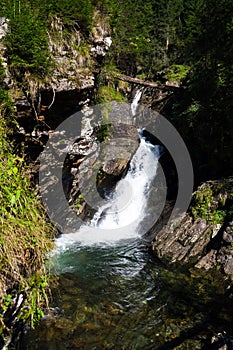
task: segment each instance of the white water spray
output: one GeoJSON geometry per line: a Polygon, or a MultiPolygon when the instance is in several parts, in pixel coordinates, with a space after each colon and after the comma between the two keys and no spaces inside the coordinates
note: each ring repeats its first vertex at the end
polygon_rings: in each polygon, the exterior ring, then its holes
{"type": "Polygon", "coordinates": [[[150,185],[156,174],[159,155],[159,146],[154,146],[141,137],[141,142],[139,147],[132,159],[129,170],[126,176],[119,181],[113,194],[106,205],[102,206],[97,212],[89,224],[84,224],[77,232],[61,235],[56,241],[58,247],[63,248],[78,241],[81,245],[105,244],[114,244],[122,240],[139,237],[140,233],[138,228],[140,223],[146,215],[146,206],[150,185]]]}
{"type": "Polygon", "coordinates": [[[136,114],[140,99],[141,99],[142,94],[142,90],[137,90],[137,91],[132,102],[131,107],[132,115],[135,116],[136,114]]]}
{"type": "MultiPolygon", "coordinates": [[[[159,148],[144,140],[141,129],[139,132],[141,140],[139,148],[131,160],[129,171],[125,177],[119,181],[114,192],[106,205],[103,206],[98,210],[89,224],[84,224],[77,232],[61,235],[56,241],[57,247],[63,249],[76,242],[82,245],[88,245],[99,244],[103,245],[110,244],[114,244],[122,240],[139,237],[140,236],[139,227],[140,223],[146,215],[146,206],[148,198],[150,185],[156,174],[159,156],[159,148]]],[[[131,109],[133,116],[136,114],[137,108],[142,94],[142,90],[138,90],[131,105],[131,109]]]]}

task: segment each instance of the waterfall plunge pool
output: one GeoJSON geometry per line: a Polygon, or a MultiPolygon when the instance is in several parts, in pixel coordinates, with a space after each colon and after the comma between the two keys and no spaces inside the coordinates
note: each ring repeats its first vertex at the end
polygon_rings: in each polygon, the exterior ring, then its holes
{"type": "Polygon", "coordinates": [[[196,277],[193,271],[182,272],[166,268],[148,254],[148,247],[140,237],[140,222],[150,220],[147,214],[149,193],[148,189],[153,182],[156,172],[159,154],[158,148],[142,140],[140,147],[132,160],[130,169],[126,177],[120,181],[108,204],[99,210],[89,225],[85,225],[77,232],[60,236],[57,240],[57,249],[53,254],[50,268],[57,280],[52,290],[52,302],[39,326],[24,336],[20,349],[27,350],[97,350],[110,349],[114,350],[185,349],[201,349],[202,339],[212,334],[229,330],[233,308],[231,304],[224,301],[221,295],[224,289],[222,284],[199,272],[196,277]]]}
{"type": "Polygon", "coordinates": [[[21,349],[26,350],[95,350],[110,349],[129,350],[140,349],[144,350],[155,349],[201,349],[200,344],[202,337],[218,332],[228,331],[231,324],[232,303],[227,303],[221,298],[222,286],[217,282],[203,274],[197,276],[167,269],[152,258],[148,253],[148,248],[138,239],[129,239],[123,243],[110,246],[86,246],[74,245],[62,253],[57,255],[54,270],[58,277],[57,283],[52,290],[53,301],[44,318],[36,329],[25,335],[21,349]]]}

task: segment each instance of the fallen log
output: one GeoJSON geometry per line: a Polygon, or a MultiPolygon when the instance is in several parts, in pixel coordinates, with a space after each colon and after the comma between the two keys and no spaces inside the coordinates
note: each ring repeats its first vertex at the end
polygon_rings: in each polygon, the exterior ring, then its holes
{"type": "Polygon", "coordinates": [[[139,85],[146,86],[159,89],[161,90],[168,89],[175,89],[180,88],[181,84],[182,83],[170,81],[166,81],[165,84],[163,84],[155,82],[147,81],[137,78],[132,77],[122,74],[114,72],[110,72],[111,75],[115,77],[115,78],[126,82],[133,83],[139,85]]]}

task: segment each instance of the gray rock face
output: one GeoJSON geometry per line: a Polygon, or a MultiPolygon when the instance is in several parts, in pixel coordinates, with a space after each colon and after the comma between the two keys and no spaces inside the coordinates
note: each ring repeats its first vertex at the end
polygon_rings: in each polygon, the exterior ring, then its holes
{"type": "Polygon", "coordinates": [[[96,138],[95,133],[91,136],[82,139],[77,142],[77,150],[70,155],[69,165],[72,170],[73,178],[69,195],[70,203],[75,206],[82,195],[89,206],[87,205],[82,206],[78,205],[79,215],[80,213],[80,208],[84,217],[88,218],[94,212],[89,210],[92,205],[96,210],[102,203],[100,198],[104,198],[105,194],[113,189],[119,179],[125,174],[131,159],[136,151],[139,144],[139,138],[137,130],[134,126],[125,124],[113,124],[110,129],[109,139],[100,144],[96,138]],[[82,154],[84,150],[86,154],[82,154]]]}
{"type": "MultiPolygon", "coordinates": [[[[44,107],[50,109],[61,97],[61,93],[67,92],[68,93],[82,94],[95,88],[96,72],[99,67],[100,61],[107,53],[111,45],[110,29],[107,21],[102,18],[100,14],[96,13],[93,20],[94,24],[92,31],[89,35],[89,39],[85,38],[83,34],[74,24],[67,31],[66,25],[62,19],[56,16],[51,17],[48,32],[48,39],[49,47],[52,63],[52,71],[49,76],[42,81],[35,80],[31,74],[27,73],[22,77],[33,102],[38,115],[44,111],[39,108],[44,107]],[[52,94],[49,102],[43,106],[44,101],[41,101],[40,94],[52,94]]],[[[12,96],[15,98],[16,106],[21,105],[23,99],[25,105],[28,101],[21,90],[17,89],[17,77],[14,77],[8,66],[7,58],[5,54],[6,49],[2,43],[2,39],[6,36],[9,25],[7,19],[0,17],[0,56],[6,72],[6,76],[4,81],[7,86],[12,88],[12,96]]],[[[18,111],[25,112],[19,106],[18,111]]],[[[80,101],[78,97],[77,101],[78,105],[80,101]]]]}
{"type": "Polygon", "coordinates": [[[4,67],[5,71],[5,76],[3,81],[3,85],[4,84],[9,87],[12,84],[11,79],[10,73],[9,73],[7,65],[7,59],[5,56],[6,48],[3,43],[3,41],[9,29],[9,21],[8,19],[4,17],[0,17],[0,58],[2,62],[2,66],[4,67]]]}
{"type": "Polygon", "coordinates": [[[118,124],[114,124],[110,127],[109,134],[110,134],[108,142],[107,142],[103,156],[106,161],[104,161],[102,169],[105,174],[116,176],[121,176],[126,169],[129,163],[139,144],[139,138],[137,130],[135,126],[120,123],[118,124]]]}
{"type": "Polygon", "coordinates": [[[231,191],[233,179],[229,179],[221,181],[213,181],[203,185],[195,192],[200,194],[204,192],[208,185],[212,192],[212,197],[209,197],[210,202],[206,204],[207,198],[202,197],[204,205],[208,214],[208,218],[197,217],[192,214],[201,203],[193,201],[189,213],[186,213],[177,227],[173,229],[169,229],[160,223],[160,227],[152,245],[152,249],[157,256],[169,264],[176,263],[208,270],[213,269],[217,269],[229,277],[233,279],[233,224],[231,211],[232,205],[231,191]],[[222,213],[223,218],[216,222],[216,213],[222,213]]]}
{"type": "Polygon", "coordinates": [[[92,46],[90,50],[92,56],[98,59],[100,57],[104,57],[107,53],[112,43],[112,40],[109,34],[110,33],[110,29],[108,24],[107,23],[107,22],[103,23],[103,19],[102,21],[100,15],[97,10],[95,17],[95,24],[92,30],[91,35],[92,46]]]}
{"type": "Polygon", "coordinates": [[[81,32],[74,28],[69,34],[64,34],[64,24],[60,18],[54,17],[51,23],[51,27],[49,35],[49,45],[50,51],[55,62],[55,68],[46,88],[53,88],[56,92],[73,90],[78,89],[89,89],[94,87],[95,79],[93,72],[93,69],[96,65],[96,58],[104,57],[108,51],[111,45],[111,38],[109,35],[109,28],[104,23],[99,21],[97,17],[93,19],[95,24],[90,35],[90,43],[87,43],[84,39],[81,32]]]}
{"type": "Polygon", "coordinates": [[[8,30],[8,26],[9,20],[4,17],[0,17],[0,40],[2,40],[6,35],[8,30]]]}
{"type": "MultiPolygon", "coordinates": [[[[119,179],[125,174],[131,159],[136,151],[139,144],[139,137],[136,127],[129,123],[124,124],[120,119],[119,123],[109,122],[109,130],[104,141],[99,141],[99,130],[102,124],[97,124],[96,119],[94,129],[91,124],[96,117],[89,109],[87,114],[83,119],[81,123],[85,130],[85,134],[81,134],[74,143],[69,143],[64,132],[55,132],[50,134],[51,151],[45,164],[48,164],[48,169],[41,169],[43,176],[40,184],[42,191],[47,197],[48,203],[50,199],[50,193],[56,193],[59,180],[56,174],[56,169],[62,169],[62,181],[63,189],[69,208],[83,220],[87,220],[93,217],[94,213],[103,203],[106,193],[112,190],[119,179]]],[[[54,213],[59,213],[59,217],[66,218],[67,214],[65,211],[64,200],[57,193],[57,198],[53,205],[54,213]]],[[[61,231],[66,233],[72,232],[73,226],[72,221],[69,228],[67,226],[65,231],[60,227],[61,231]]],[[[122,114],[123,119],[126,114],[122,114]]]]}

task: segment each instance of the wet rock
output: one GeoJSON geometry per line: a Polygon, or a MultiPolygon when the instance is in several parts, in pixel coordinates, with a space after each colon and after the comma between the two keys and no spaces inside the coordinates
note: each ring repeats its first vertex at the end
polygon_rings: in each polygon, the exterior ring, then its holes
{"type": "Polygon", "coordinates": [[[106,162],[103,167],[103,172],[107,174],[115,176],[119,176],[126,168],[128,163],[127,159],[117,158],[119,159],[113,159],[106,162]]]}

